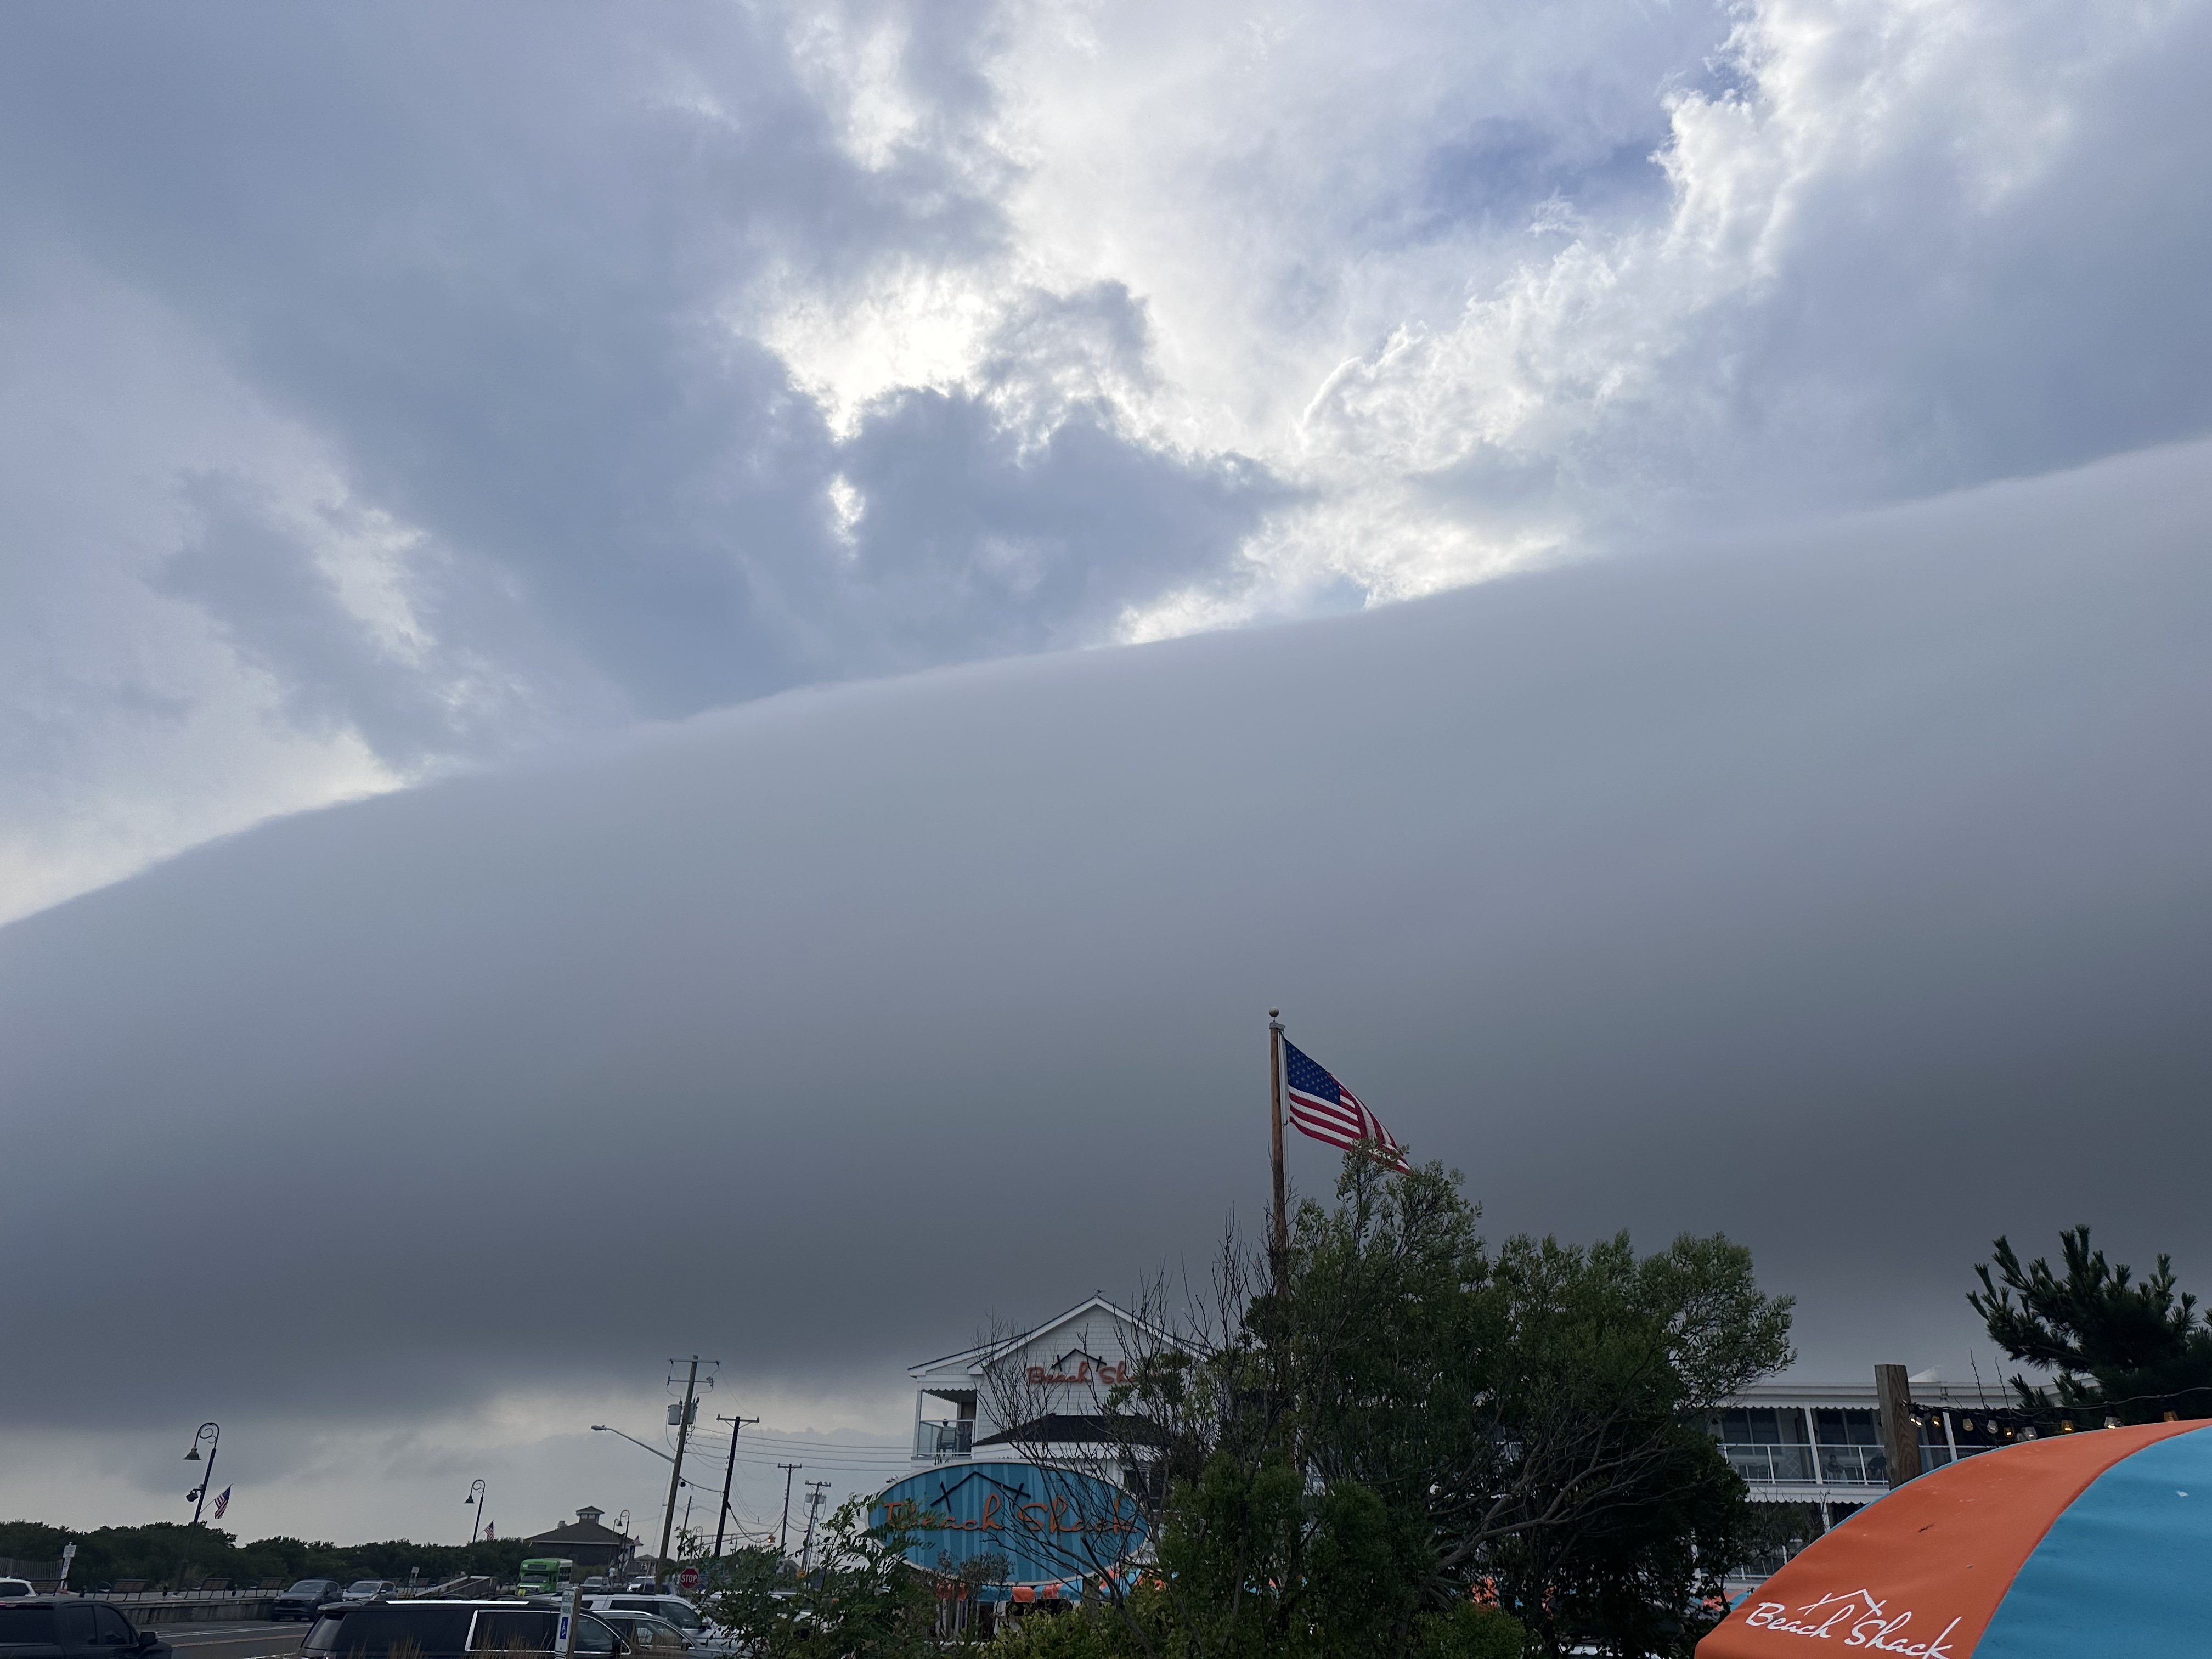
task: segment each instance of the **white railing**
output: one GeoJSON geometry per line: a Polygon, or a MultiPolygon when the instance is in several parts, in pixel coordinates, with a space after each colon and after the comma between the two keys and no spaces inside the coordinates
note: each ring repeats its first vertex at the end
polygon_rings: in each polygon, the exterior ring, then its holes
{"type": "Polygon", "coordinates": [[[1881,1446],[1820,1445],[1723,1443],[1721,1449],[1729,1463],[1748,1482],[1758,1486],[1789,1483],[1856,1486],[1887,1486],[1887,1456],[1881,1446]]]}
{"type": "MultiPolygon", "coordinates": [[[[1887,1453],[1879,1446],[1824,1444],[1817,1448],[1800,1443],[1722,1443],[1721,1449],[1726,1460],[1746,1481],[1753,1485],[1821,1484],[1838,1486],[1887,1486],[1887,1453]]],[[[1954,1460],[1953,1451],[1948,1445],[1923,1443],[1920,1449],[1923,1472],[1942,1467],[1954,1460]]],[[[1960,1445],[1955,1454],[1960,1459],[1996,1449],[1984,1445],[1960,1445]]]]}
{"type": "Polygon", "coordinates": [[[1802,1444],[1723,1443],[1721,1449],[1728,1462],[1747,1482],[1753,1484],[1810,1483],[1814,1479],[1811,1448],[1802,1444]]]}
{"type": "Polygon", "coordinates": [[[915,1455],[919,1457],[965,1457],[971,1455],[975,1419],[966,1419],[951,1421],[923,1421],[917,1425],[915,1455]]]}

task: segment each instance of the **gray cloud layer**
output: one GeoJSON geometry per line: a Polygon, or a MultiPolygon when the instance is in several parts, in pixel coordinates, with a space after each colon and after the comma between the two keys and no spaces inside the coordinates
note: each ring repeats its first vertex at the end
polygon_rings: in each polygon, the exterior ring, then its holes
{"type": "Polygon", "coordinates": [[[2041,0],[1757,0],[1748,6],[1387,8],[1361,19],[1300,0],[1100,9],[901,0],[807,4],[301,8],[218,0],[177,12],[27,3],[0,15],[0,174],[11,231],[0,260],[0,914],[16,914],[262,814],[811,683],[1302,614],[1437,590],[1568,550],[1900,499],[2203,434],[2212,417],[2203,102],[2212,21],[2203,0],[2116,9],[2041,0]]]}
{"type": "MultiPolygon", "coordinates": [[[[726,1343],[738,1374],[804,1384],[959,1339],[993,1310],[1034,1314],[1204,1246],[1227,1208],[1255,1218],[1264,1178],[1261,1010],[1271,1004],[1422,1153],[1464,1167],[1498,1229],[1726,1229],[1756,1246],[1769,1285],[1801,1293],[1814,1367],[1848,1375],[1880,1358],[1959,1364],[1967,1268],[1989,1237],[2094,1220],[2124,1251],[2172,1248],[2197,1282],[2212,1258],[2199,1195],[2212,1066],[2212,783],[2203,739],[2212,703],[2212,458],[2198,446],[1803,532],[1571,568],[1352,618],[785,696],[543,766],[454,781],[270,824],[0,931],[0,1068],[15,1178],[0,1222],[14,1314],[56,1354],[93,1352],[110,1332],[158,1364],[9,1366],[0,1409],[14,1426],[164,1421],[208,1410],[368,1419],[455,1410],[519,1384],[598,1386],[702,1343],[726,1343]],[[348,1310],[308,1341],[243,1345],[203,1304],[214,1283],[234,1306],[273,1310],[341,1292],[348,1310]],[[662,1214],[681,1245],[667,1272],[608,1242],[662,1214]],[[571,1323],[516,1288],[550,1265],[589,1317],[571,1323]]],[[[1298,1147],[1301,1184],[1324,1185],[1327,1158],[1298,1147]]]]}
{"type": "MultiPolygon", "coordinates": [[[[611,695],[625,710],[673,716],[806,680],[1095,635],[1130,599],[1223,562],[1267,498],[1249,465],[1183,459],[1130,443],[1102,410],[1077,411],[1027,455],[964,393],[896,402],[841,445],[781,362],[720,314],[773,266],[858,274],[891,257],[975,258],[1005,234],[983,186],[921,146],[872,171],[842,154],[774,25],[740,9],[398,11],[349,20],[253,5],[152,19],[88,8],[20,16],[5,87],[7,179],[27,239],[86,252],[219,338],[264,396],[334,444],[354,494],[422,535],[416,613],[430,635],[499,660],[540,696],[611,695]],[[880,506],[842,546],[824,489],[840,474],[880,506]]],[[[438,701],[424,664],[373,649],[315,562],[314,538],[288,539],[245,483],[197,486],[198,534],[165,581],[218,618],[242,653],[398,764],[480,746],[438,701]]],[[[1058,337],[1079,343],[1091,313],[1141,372],[1145,319],[1124,292],[1105,288],[1065,300],[1058,337]]],[[[945,122],[975,118],[981,92],[953,70],[978,25],[953,8],[933,19],[945,122]]]]}

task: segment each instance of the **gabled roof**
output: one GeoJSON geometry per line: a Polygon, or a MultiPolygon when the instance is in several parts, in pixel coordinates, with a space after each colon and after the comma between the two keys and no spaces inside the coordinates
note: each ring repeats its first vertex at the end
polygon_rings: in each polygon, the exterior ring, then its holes
{"type": "Polygon", "coordinates": [[[978,1376],[1001,1355],[1025,1347],[1092,1315],[1102,1315],[1142,1331],[1163,1342],[1173,1340],[1168,1333],[1099,1295],[1096,1295],[1040,1326],[910,1366],[909,1376],[918,1381],[928,1375],[955,1371],[978,1376]]]}
{"type": "Polygon", "coordinates": [[[629,1543],[625,1535],[598,1523],[572,1521],[530,1537],[524,1541],[544,1544],[566,1543],[592,1546],[623,1547],[629,1543]]]}

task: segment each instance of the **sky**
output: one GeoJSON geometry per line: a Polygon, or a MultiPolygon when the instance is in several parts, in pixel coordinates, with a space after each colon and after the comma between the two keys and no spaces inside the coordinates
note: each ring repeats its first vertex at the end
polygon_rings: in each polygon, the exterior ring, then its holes
{"type": "MultiPolygon", "coordinates": [[[[0,896],[6,1128],[54,1171],[0,1217],[12,1279],[58,1358],[0,1379],[1,1509],[80,1524],[171,1515],[192,1424],[224,1421],[242,1531],[437,1535],[480,1474],[509,1527],[656,1505],[662,1464],[590,1424],[657,1437],[672,1354],[719,1358],[717,1393],[856,1481],[905,1433],[902,1365],[1189,1257],[1262,1196],[1246,1132],[1267,1006],[1423,1153],[1462,1167],[1499,1230],[1740,1235],[1799,1310],[1806,1367],[1843,1376],[1885,1358],[1965,1370],[1964,1276],[1988,1239],[2094,1220],[2133,1255],[2206,1260],[2185,1179],[2205,1077],[2205,582],[2212,367],[2208,3],[1774,0],[1725,7],[1566,0],[1552,7],[1046,4],[10,7],[0,27],[0,896]]],[[[740,1493],[756,1521],[781,1496],[766,1450],[740,1493]]]]}

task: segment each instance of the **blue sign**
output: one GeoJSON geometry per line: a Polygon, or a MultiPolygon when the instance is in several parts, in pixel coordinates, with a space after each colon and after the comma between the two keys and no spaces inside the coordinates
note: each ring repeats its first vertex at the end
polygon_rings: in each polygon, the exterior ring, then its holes
{"type": "Polygon", "coordinates": [[[894,1521],[915,1531],[906,1558],[919,1568],[952,1574],[975,1558],[995,1554],[1006,1561],[1005,1582],[1018,1584],[1069,1585],[1079,1594],[1081,1578],[1122,1574],[1139,1556],[1146,1536],[1143,1520],[1131,1495],[1105,1480],[1078,1472],[1017,1463],[952,1463],[900,1480],[878,1496],[869,1515],[873,1526],[894,1521]]]}

